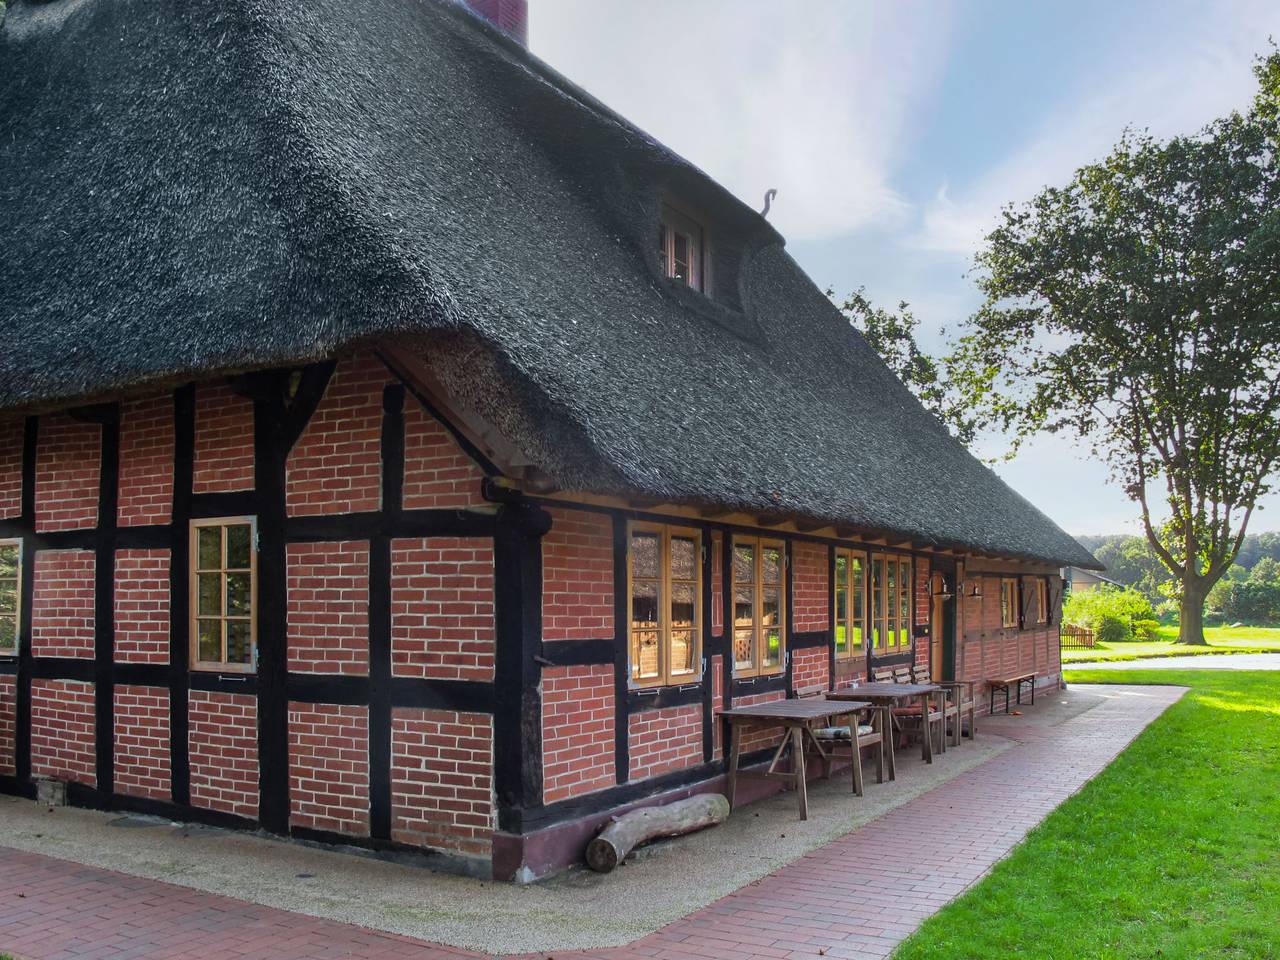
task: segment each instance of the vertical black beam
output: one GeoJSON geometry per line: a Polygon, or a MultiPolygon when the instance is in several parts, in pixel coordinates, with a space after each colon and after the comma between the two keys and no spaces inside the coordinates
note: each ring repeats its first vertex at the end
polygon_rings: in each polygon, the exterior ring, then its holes
{"type": "Polygon", "coordinates": [[[701,571],[701,600],[700,607],[702,614],[701,631],[704,666],[701,674],[703,690],[702,733],[704,762],[710,762],[714,753],[714,679],[712,675],[711,637],[712,631],[712,573],[713,567],[711,530],[704,528],[702,532],[701,571]]]}
{"type": "Polygon", "coordinates": [[[400,517],[403,509],[404,437],[404,413],[405,389],[400,383],[384,387],[381,438],[381,506],[382,524],[370,543],[369,576],[369,654],[370,696],[368,712],[368,733],[370,825],[371,837],[380,840],[390,839],[392,816],[391,787],[392,776],[391,695],[392,664],[391,621],[391,528],[400,517]]]}
{"type": "Polygon", "coordinates": [[[173,398],[173,419],[174,443],[170,540],[169,592],[170,606],[170,635],[168,672],[170,712],[170,761],[171,795],[173,803],[185,807],[190,803],[189,710],[188,674],[189,654],[189,533],[194,481],[195,421],[195,385],[185,385],[175,390],[173,398]]]}
{"type": "Polygon", "coordinates": [[[628,544],[627,519],[619,514],[613,514],[612,518],[614,629],[615,779],[619,785],[629,781],[629,717],[628,704],[629,682],[629,605],[627,568],[628,544]]]}
{"type": "Polygon", "coordinates": [[[533,505],[517,501],[502,505],[497,515],[494,550],[496,653],[494,683],[494,781],[499,809],[512,810],[542,805],[542,731],[539,654],[541,644],[542,564],[542,536],[550,529],[550,515],[533,505]]]}
{"type": "Polygon", "coordinates": [[[20,572],[20,621],[19,625],[15,715],[15,773],[17,781],[24,782],[29,779],[31,768],[30,746],[31,724],[32,610],[35,560],[32,535],[35,525],[35,493],[39,422],[36,416],[25,418],[23,442],[21,507],[20,520],[25,534],[22,541],[20,572]]]}
{"type": "Polygon", "coordinates": [[[287,833],[289,822],[287,659],[287,597],[286,552],[284,531],[286,515],[285,472],[288,443],[284,428],[287,375],[274,371],[253,376],[255,476],[258,546],[257,674],[258,680],[259,820],[264,829],[279,834],[287,833]]]}
{"type": "MultiPolygon", "coordinates": [[[[722,533],[721,542],[722,560],[722,618],[724,633],[724,653],[722,661],[722,676],[723,705],[726,710],[733,705],[733,686],[732,681],[735,656],[735,645],[733,609],[733,552],[732,535],[726,528],[722,533]]],[[[722,762],[727,766],[728,749],[730,733],[728,720],[721,720],[722,762]]]]}
{"type": "Polygon", "coordinates": [[[96,768],[97,787],[104,795],[114,794],[114,570],[119,490],[120,428],[119,405],[112,405],[101,419],[100,434],[100,473],[97,528],[95,538],[95,655],[94,659],[96,768]]]}

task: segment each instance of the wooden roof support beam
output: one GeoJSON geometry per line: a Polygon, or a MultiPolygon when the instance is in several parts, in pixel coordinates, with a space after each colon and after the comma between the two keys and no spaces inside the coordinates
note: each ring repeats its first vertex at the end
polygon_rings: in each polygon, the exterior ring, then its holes
{"type": "Polygon", "coordinates": [[[800,520],[795,523],[797,531],[804,533],[810,533],[824,528],[830,526],[830,524],[818,521],[806,520],[800,520]]]}

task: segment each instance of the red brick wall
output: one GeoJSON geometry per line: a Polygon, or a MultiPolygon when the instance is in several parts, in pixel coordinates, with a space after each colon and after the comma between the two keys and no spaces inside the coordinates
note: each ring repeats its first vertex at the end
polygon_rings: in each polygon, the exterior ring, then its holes
{"type": "Polygon", "coordinates": [[[170,523],[173,491],[174,420],[172,395],[166,394],[124,402],[121,409],[118,522],[123,526],[161,524],[170,523]]]}
{"type": "Polygon", "coordinates": [[[32,651],[35,656],[92,658],[94,654],[94,580],[95,554],[87,550],[43,550],[36,553],[32,607],[32,651]]]}
{"type": "Polygon", "coordinates": [[[630,778],[635,781],[700,764],[703,758],[702,708],[699,704],[679,707],[657,709],[630,714],[628,734],[630,767],[630,778]]]}
{"type": "Polygon", "coordinates": [[[792,650],[790,654],[793,674],[793,687],[796,691],[805,692],[829,689],[829,648],[825,645],[821,646],[792,650]]]}
{"type": "Polygon", "coordinates": [[[366,355],[339,361],[322,400],[288,459],[286,474],[286,499],[289,515],[327,515],[378,511],[381,491],[381,457],[382,389],[389,379],[386,369],[376,358],[366,355]]]}
{"type": "Polygon", "coordinates": [[[611,665],[546,668],[542,674],[542,710],[544,802],[551,803],[615,785],[614,742],[615,714],[614,671],[611,665]]]}
{"type": "Polygon", "coordinates": [[[392,544],[392,646],[393,674],[405,676],[491,681],[494,657],[493,568],[492,540],[476,538],[395,539],[392,544]]]}
{"type": "Polygon", "coordinates": [[[552,527],[543,540],[543,640],[607,638],[613,636],[613,557],[612,524],[609,516],[592,512],[553,508],[549,511],[553,521],[552,527]]]}
{"type": "Polygon", "coordinates": [[[793,547],[793,619],[795,632],[810,632],[828,630],[829,618],[827,547],[805,542],[796,542],[793,547]]]}
{"type": "Polygon", "coordinates": [[[35,509],[37,530],[42,532],[93,527],[97,522],[100,475],[100,425],[75,421],[65,414],[41,417],[37,452],[35,509]]]}
{"type": "MultiPolygon", "coordinates": [[[[782,728],[773,728],[752,725],[744,729],[741,744],[741,750],[744,754],[759,749],[776,746],[783,732],[782,728]]],[[[737,707],[769,702],[787,698],[784,690],[734,698],[733,706],[737,707]]]]}
{"type": "Polygon", "coordinates": [[[424,409],[411,395],[405,402],[405,456],[403,498],[406,509],[451,509],[485,504],[481,489],[484,473],[458,445],[449,431],[424,409]]]}
{"type": "Polygon", "coordinates": [[[254,419],[252,401],[235,394],[226,383],[200,384],[196,389],[195,410],[194,493],[203,493],[248,490],[254,488],[254,419]]]}
{"type": "Polygon", "coordinates": [[[928,636],[915,638],[915,664],[926,667],[930,667],[932,631],[936,628],[931,624],[932,610],[931,577],[931,564],[927,557],[916,557],[914,562],[915,584],[914,625],[930,625],[930,632],[928,636]]]}
{"type": "Polygon", "coordinates": [[[192,806],[234,814],[251,819],[257,818],[259,782],[256,697],[191,690],[189,702],[190,794],[192,806]]]}
{"type": "Polygon", "coordinates": [[[31,694],[31,773],[96,786],[95,725],[95,704],[93,684],[77,681],[33,679],[31,694]]]}
{"type": "Polygon", "coordinates": [[[115,561],[114,607],[115,613],[114,659],[119,662],[169,663],[169,590],[170,552],[166,549],[125,549],[117,551],[115,561]]]}
{"type": "Polygon", "coordinates": [[[0,518],[17,518],[21,512],[24,422],[21,418],[0,420],[0,518]]]}
{"type": "Polygon", "coordinates": [[[15,770],[16,683],[15,678],[10,676],[0,676],[0,773],[14,774],[15,770]]]}
{"type": "Polygon", "coordinates": [[[401,708],[392,711],[392,838],[399,842],[485,856],[489,856],[495,821],[492,781],[492,721],[488,715],[401,708]]]}
{"type": "Polygon", "coordinates": [[[369,834],[368,707],[291,703],[288,712],[289,737],[290,819],[291,825],[362,836],[369,834]]]}
{"type": "Polygon", "coordinates": [[[287,546],[288,630],[288,660],[290,671],[320,673],[367,674],[369,663],[368,612],[369,546],[367,541],[291,544],[287,546]]]}
{"type": "Polygon", "coordinates": [[[169,693],[168,689],[139,686],[120,686],[115,689],[114,783],[116,792],[166,801],[171,799],[169,733],[169,693]]]}

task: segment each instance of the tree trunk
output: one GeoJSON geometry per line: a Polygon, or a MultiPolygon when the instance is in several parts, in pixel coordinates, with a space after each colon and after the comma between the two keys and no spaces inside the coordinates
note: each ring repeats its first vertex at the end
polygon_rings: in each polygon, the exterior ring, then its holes
{"type": "Polygon", "coordinates": [[[723,822],[730,815],[729,801],[721,794],[700,794],[662,806],[637,809],[616,818],[587,846],[586,857],[589,867],[598,872],[609,872],[622,862],[635,846],[650,839],[680,835],[723,822]]]}
{"type": "Polygon", "coordinates": [[[1180,609],[1180,619],[1179,642],[1186,644],[1206,646],[1207,642],[1203,630],[1203,612],[1208,590],[1203,584],[1189,584],[1184,581],[1180,609]]]}

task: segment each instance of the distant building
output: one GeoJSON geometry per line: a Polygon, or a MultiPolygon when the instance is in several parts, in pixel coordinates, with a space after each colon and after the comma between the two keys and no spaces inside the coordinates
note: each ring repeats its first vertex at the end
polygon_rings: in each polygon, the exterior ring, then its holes
{"type": "Polygon", "coordinates": [[[1096,571],[1073,566],[1063,567],[1062,576],[1068,592],[1085,592],[1093,590],[1104,584],[1124,589],[1125,585],[1096,571]]]}

